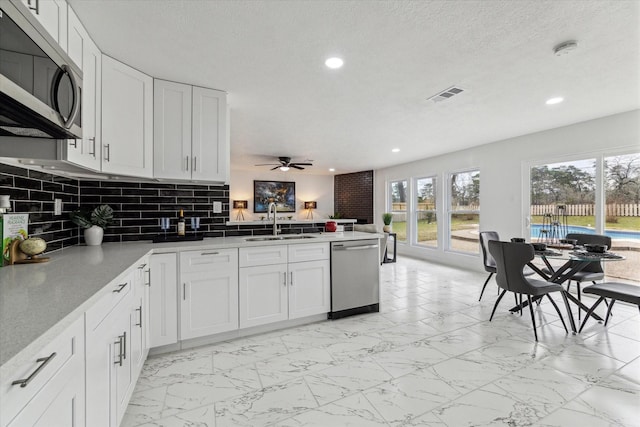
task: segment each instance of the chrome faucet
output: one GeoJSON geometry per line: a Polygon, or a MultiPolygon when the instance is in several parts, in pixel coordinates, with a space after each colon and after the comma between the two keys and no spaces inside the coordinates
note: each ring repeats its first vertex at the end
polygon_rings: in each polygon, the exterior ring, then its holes
{"type": "Polygon", "coordinates": [[[272,211],[273,208],[273,235],[276,236],[278,235],[277,222],[277,208],[276,203],[272,202],[268,204],[267,220],[271,219],[272,211]]]}

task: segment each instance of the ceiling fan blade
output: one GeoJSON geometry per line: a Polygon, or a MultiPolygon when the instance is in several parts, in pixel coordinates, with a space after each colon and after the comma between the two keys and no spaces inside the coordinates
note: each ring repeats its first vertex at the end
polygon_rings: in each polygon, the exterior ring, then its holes
{"type": "Polygon", "coordinates": [[[313,164],[312,163],[308,163],[294,162],[295,163],[291,163],[290,165],[294,165],[309,166],[313,166],[313,164]]]}
{"type": "Polygon", "coordinates": [[[289,167],[301,170],[302,170],[306,169],[297,165],[299,164],[294,164],[292,163],[288,165],[290,166],[289,167]]]}
{"type": "Polygon", "coordinates": [[[256,164],[253,166],[271,166],[280,165],[278,164],[273,163],[269,164],[256,164]]]}
{"type": "Polygon", "coordinates": [[[271,170],[275,170],[280,168],[282,166],[276,166],[270,169],[271,170]]]}

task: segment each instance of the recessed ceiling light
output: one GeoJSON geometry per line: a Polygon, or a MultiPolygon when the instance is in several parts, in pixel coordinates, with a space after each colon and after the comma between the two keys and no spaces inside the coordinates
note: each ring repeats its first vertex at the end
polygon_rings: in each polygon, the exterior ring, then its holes
{"type": "Polygon", "coordinates": [[[328,58],[325,62],[325,64],[328,68],[335,69],[341,68],[343,66],[344,62],[341,58],[335,57],[330,57],[332,58],[328,58]]]}
{"type": "Polygon", "coordinates": [[[329,168],[330,173],[331,172],[334,172],[335,170],[335,168],[329,168]]]}
{"type": "Polygon", "coordinates": [[[395,148],[391,150],[393,153],[396,153],[400,151],[400,150],[399,148],[395,148]]]}
{"type": "Polygon", "coordinates": [[[564,101],[564,98],[562,97],[553,97],[555,98],[551,98],[546,101],[546,105],[553,105],[558,104],[564,101]]]}
{"type": "Polygon", "coordinates": [[[290,168],[286,166],[281,166],[279,169],[284,172],[288,171],[290,168]]]}

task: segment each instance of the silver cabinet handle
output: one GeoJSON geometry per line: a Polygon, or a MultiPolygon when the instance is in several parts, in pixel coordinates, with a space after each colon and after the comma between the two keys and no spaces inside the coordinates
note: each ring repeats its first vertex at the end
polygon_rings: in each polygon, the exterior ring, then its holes
{"type": "Polygon", "coordinates": [[[139,306],[139,307],[134,310],[138,312],[139,312],[139,322],[134,326],[138,326],[142,328],[142,317],[143,319],[142,310],[142,306],[139,306]]]}
{"type": "Polygon", "coordinates": [[[89,155],[92,155],[95,159],[96,157],[96,138],[94,137],[92,137],[88,140],[92,142],[93,151],[91,151],[90,150],[89,155]]]}
{"type": "Polygon", "coordinates": [[[216,252],[203,252],[202,251],[201,256],[212,255],[219,255],[219,252],[215,251],[216,252]]]}
{"type": "Polygon", "coordinates": [[[195,155],[193,158],[192,171],[195,172],[197,167],[197,158],[195,155]]]}
{"type": "Polygon", "coordinates": [[[113,362],[116,365],[122,366],[123,362],[123,345],[124,347],[123,340],[125,336],[126,338],[126,333],[125,331],[125,335],[120,335],[118,336],[118,340],[113,343],[119,346],[118,356],[118,360],[113,362]]]}
{"type": "Polygon", "coordinates": [[[36,362],[41,364],[25,379],[16,380],[11,383],[11,385],[18,385],[22,388],[26,387],[37,374],[55,357],[57,353],[53,352],[50,356],[42,358],[37,358],[36,362]]]}
{"type": "Polygon", "coordinates": [[[105,161],[109,162],[110,160],[110,144],[104,144],[105,152],[105,158],[104,156],[105,161]]]}
{"type": "Polygon", "coordinates": [[[126,287],[128,283],[123,283],[125,284],[120,284],[118,288],[113,290],[112,292],[115,293],[119,293],[126,287]]]}
{"type": "Polygon", "coordinates": [[[290,272],[290,285],[292,286],[294,285],[293,276],[293,272],[290,272]]]}
{"type": "Polygon", "coordinates": [[[283,284],[286,288],[287,284],[287,273],[285,272],[284,271],[283,276],[284,280],[283,284]]]}
{"type": "Polygon", "coordinates": [[[77,140],[75,139],[71,140],[68,140],[70,145],[71,145],[75,148],[77,148],[77,140]]]}
{"type": "Polygon", "coordinates": [[[126,330],[123,334],[123,343],[124,341],[123,348],[123,359],[126,359],[126,355],[127,351],[126,352],[127,344],[127,335],[126,330]]]}
{"type": "Polygon", "coordinates": [[[145,284],[145,285],[150,287],[151,286],[150,275],[150,269],[148,269],[145,271],[147,274],[147,280],[145,284]]]}
{"type": "Polygon", "coordinates": [[[33,0],[34,4],[35,2],[35,7],[32,6],[32,0],[28,0],[27,3],[29,9],[34,11],[36,15],[39,15],[39,0],[33,0]]]}
{"type": "Polygon", "coordinates": [[[145,263],[146,264],[142,264],[137,267],[138,270],[141,270],[145,268],[147,264],[145,263]]]}
{"type": "Polygon", "coordinates": [[[183,283],[183,300],[187,301],[186,300],[186,283],[183,283]]]}
{"type": "Polygon", "coordinates": [[[185,162],[186,171],[189,171],[189,156],[186,156],[186,164],[185,162]]]}

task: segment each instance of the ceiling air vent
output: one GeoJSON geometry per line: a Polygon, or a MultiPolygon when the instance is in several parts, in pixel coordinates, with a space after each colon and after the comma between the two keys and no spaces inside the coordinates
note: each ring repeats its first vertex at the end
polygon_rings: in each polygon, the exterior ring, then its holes
{"type": "Polygon", "coordinates": [[[437,103],[438,102],[444,101],[448,99],[465,91],[465,90],[459,87],[453,86],[427,99],[437,103]]]}

